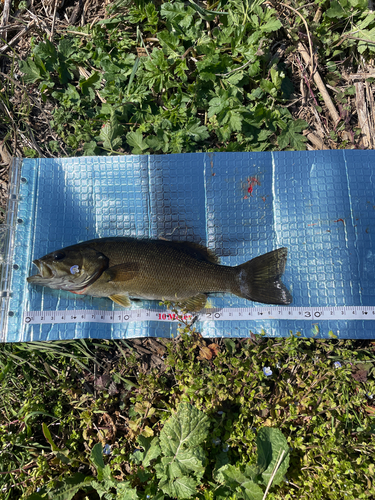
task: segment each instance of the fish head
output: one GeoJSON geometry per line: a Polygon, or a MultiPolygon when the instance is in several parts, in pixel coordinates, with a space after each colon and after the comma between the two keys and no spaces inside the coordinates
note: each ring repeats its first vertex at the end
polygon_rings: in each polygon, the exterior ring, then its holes
{"type": "Polygon", "coordinates": [[[97,280],[108,266],[109,260],[105,255],[86,245],[76,245],[52,252],[39,259],[34,260],[33,263],[37,266],[39,273],[28,277],[27,280],[29,283],[48,287],[54,289],[59,289],[76,292],[82,290],[97,280]]]}

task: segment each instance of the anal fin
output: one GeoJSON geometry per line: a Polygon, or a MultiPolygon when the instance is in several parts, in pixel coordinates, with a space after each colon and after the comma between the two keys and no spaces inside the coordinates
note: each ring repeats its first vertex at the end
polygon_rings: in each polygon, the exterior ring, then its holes
{"type": "Polygon", "coordinates": [[[115,294],[108,297],[110,298],[110,299],[119,305],[127,308],[131,307],[131,302],[128,295],[126,294],[123,295],[119,294],[115,294]]]}
{"type": "Polygon", "coordinates": [[[176,305],[180,308],[186,310],[186,311],[197,312],[203,309],[204,308],[207,301],[207,296],[204,294],[199,294],[195,296],[194,296],[182,301],[176,302],[176,305]]]}

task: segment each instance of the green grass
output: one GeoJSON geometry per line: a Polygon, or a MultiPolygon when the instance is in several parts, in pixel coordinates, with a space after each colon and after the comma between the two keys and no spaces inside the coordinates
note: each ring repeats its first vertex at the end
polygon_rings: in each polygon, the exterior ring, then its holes
{"type": "MultiPolygon", "coordinates": [[[[168,419],[182,402],[191,403],[207,417],[207,434],[201,445],[207,458],[203,477],[199,477],[200,487],[191,498],[223,498],[213,487],[216,469],[228,462],[239,471],[256,465],[256,437],[262,427],[272,427],[281,430],[290,448],[290,465],[280,484],[270,489],[268,499],[369,498],[373,497],[375,409],[370,395],[375,395],[373,344],[350,341],[304,339],[293,337],[285,339],[268,339],[254,336],[244,340],[227,340],[211,348],[212,359],[207,359],[207,342],[196,332],[186,328],[179,338],[167,344],[165,356],[166,372],[153,370],[142,373],[134,352],[125,343],[102,341],[86,341],[1,346],[1,385],[0,470],[9,473],[0,475],[0,486],[6,490],[5,498],[24,498],[38,488],[66,488],[68,477],[80,473],[90,477],[94,472],[91,455],[95,444],[110,445],[110,454],[103,456],[114,485],[124,480],[134,492],[134,498],[145,498],[150,492],[157,493],[156,461],[150,460],[145,470],[140,459],[135,461],[134,452],[159,435],[168,419]],[[271,367],[272,376],[264,375],[263,367],[271,367]],[[342,365],[336,368],[336,360],[342,365]]],[[[237,490],[237,498],[243,498],[237,490]]]]}
{"type": "Polygon", "coordinates": [[[127,6],[105,20],[56,36],[52,44],[49,40],[32,42],[30,56],[19,64],[26,84],[37,84],[43,100],[53,104],[51,127],[63,143],[53,140],[46,144],[52,154],[65,155],[136,154],[223,151],[301,150],[306,148],[306,138],[303,131],[308,129],[308,122],[298,117],[298,108],[289,105],[299,90],[301,77],[314,97],[313,105],[322,122],[328,124],[322,99],[314,89],[308,69],[300,76],[299,72],[303,65],[296,46],[301,39],[309,47],[304,21],[309,27],[309,35],[318,58],[319,70],[330,85],[338,88],[333,98],[341,116],[340,124],[331,126],[331,139],[336,147],[354,147],[357,127],[348,117],[354,112],[350,99],[355,89],[342,77],[342,71],[351,72],[360,69],[363,59],[374,57],[375,45],[371,42],[375,28],[375,15],[367,10],[367,0],[316,1],[309,3],[298,1],[293,4],[301,16],[275,2],[275,9],[262,1],[222,0],[200,6],[192,0],[188,2],[116,2],[127,6]],[[344,132],[352,134],[352,142],[340,139],[344,132]],[[321,13],[318,21],[315,17],[317,10],[321,13]]]}

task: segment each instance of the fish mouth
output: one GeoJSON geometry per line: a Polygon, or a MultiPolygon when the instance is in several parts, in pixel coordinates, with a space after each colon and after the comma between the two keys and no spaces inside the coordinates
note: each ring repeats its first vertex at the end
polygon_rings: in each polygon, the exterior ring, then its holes
{"type": "Polygon", "coordinates": [[[39,273],[28,277],[27,280],[32,283],[35,282],[40,282],[40,280],[47,280],[51,279],[55,277],[55,274],[53,270],[47,264],[38,259],[33,261],[34,265],[38,268],[39,273]]]}

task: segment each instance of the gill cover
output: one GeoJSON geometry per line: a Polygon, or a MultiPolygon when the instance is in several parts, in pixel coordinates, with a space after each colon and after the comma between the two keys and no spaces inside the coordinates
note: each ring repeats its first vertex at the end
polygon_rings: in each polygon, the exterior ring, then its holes
{"type": "Polygon", "coordinates": [[[50,253],[39,259],[33,261],[38,268],[39,274],[28,277],[27,280],[30,283],[45,286],[54,289],[60,289],[69,291],[78,292],[84,289],[96,281],[107,268],[109,260],[105,255],[86,245],[82,244],[69,247],[50,253]]]}

